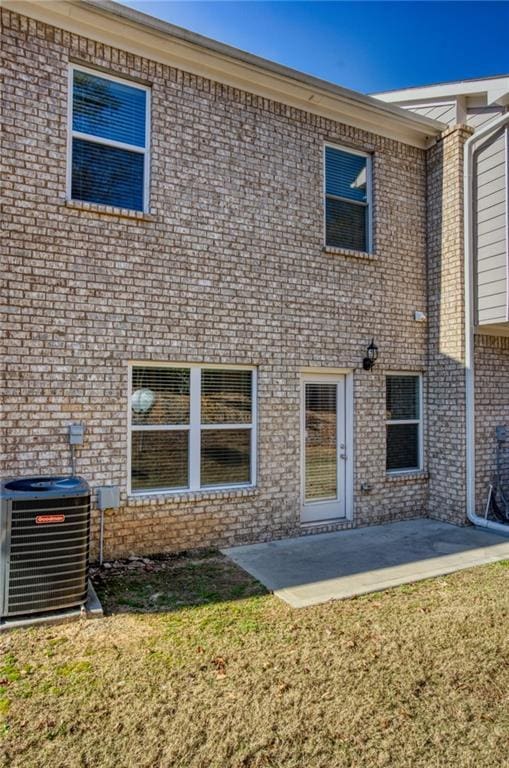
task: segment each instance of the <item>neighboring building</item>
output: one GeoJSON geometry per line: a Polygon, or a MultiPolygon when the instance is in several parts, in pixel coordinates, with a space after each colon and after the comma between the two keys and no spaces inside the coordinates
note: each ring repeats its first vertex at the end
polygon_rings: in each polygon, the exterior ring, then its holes
{"type": "MultiPolygon", "coordinates": [[[[466,338],[466,351],[461,358],[470,374],[467,385],[466,421],[467,445],[473,455],[469,464],[476,469],[475,489],[473,474],[470,484],[471,507],[481,512],[486,502],[486,490],[495,472],[495,426],[509,425],[509,75],[447,83],[375,94],[382,101],[401,106],[418,114],[443,120],[451,126],[466,124],[474,133],[467,160],[468,180],[464,186],[466,197],[464,205],[467,232],[466,253],[471,265],[466,273],[472,308],[467,307],[467,322],[471,327],[471,339],[466,338]]],[[[502,468],[509,484],[506,461],[502,468]]]]}
{"type": "Polygon", "coordinates": [[[466,124],[479,134],[483,132],[482,142],[476,147],[473,170],[474,180],[472,207],[475,260],[476,313],[474,321],[478,332],[497,335],[509,335],[508,265],[507,246],[508,186],[507,182],[508,166],[508,126],[504,120],[509,104],[509,75],[489,78],[447,83],[375,94],[385,102],[399,105],[417,114],[438,119],[450,125],[466,124]],[[497,118],[503,118],[501,124],[494,128],[489,128],[497,118]]]}
{"type": "MultiPolygon", "coordinates": [[[[67,429],[75,421],[85,424],[85,443],[77,452],[77,471],[94,486],[119,485],[121,506],[105,515],[105,552],[108,557],[234,543],[365,525],[428,515],[464,524],[469,490],[468,431],[472,420],[468,402],[469,334],[465,334],[463,206],[463,147],[473,132],[468,125],[438,121],[276,65],[112,3],[98,0],[47,2],[4,0],[2,8],[4,219],[8,247],[4,265],[8,300],[4,317],[2,472],[5,476],[69,472],[67,429]]],[[[477,512],[482,506],[493,465],[495,424],[509,422],[509,316],[479,313],[478,327],[485,325],[491,336],[476,335],[477,512]]],[[[490,257],[488,239],[477,240],[476,263],[490,257]]],[[[97,546],[98,520],[94,515],[94,542],[97,546]]]]}

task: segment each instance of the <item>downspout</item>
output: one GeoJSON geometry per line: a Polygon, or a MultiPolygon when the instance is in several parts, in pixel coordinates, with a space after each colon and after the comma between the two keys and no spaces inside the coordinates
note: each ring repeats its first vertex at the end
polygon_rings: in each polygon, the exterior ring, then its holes
{"type": "Polygon", "coordinates": [[[503,125],[509,123],[509,111],[488,123],[465,142],[464,147],[464,238],[465,308],[465,397],[466,419],[466,497],[467,517],[473,525],[509,535],[509,525],[489,520],[476,514],[475,505],[475,382],[474,359],[474,254],[473,231],[473,157],[477,144],[503,125]]]}

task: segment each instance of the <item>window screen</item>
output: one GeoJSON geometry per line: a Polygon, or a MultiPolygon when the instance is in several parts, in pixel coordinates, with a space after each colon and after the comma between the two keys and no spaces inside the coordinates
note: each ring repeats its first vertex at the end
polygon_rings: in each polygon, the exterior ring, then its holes
{"type": "Polygon", "coordinates": [[[133,491],[146,490],[159,490],[185,488],[188,486],[188,463],[189,441],[188,431],[172,431],[133,431],[131,450],[132,454],[131,485],[133,491]]]}
{"type": "Polygon", "coordinates": [[[212,368],[196,366],[161,366],[136,365],[131,370],[131,488],[132,492],[185,489],[196,490],[200,488],[253,484],[253,453],[255,449],[255,430],[253,392],[254,374],[253,370],[212,368]]]}
{"type": "Polygon", "coordinates": [[[370,247],[369,238],[369,172],[367,156],[331,147],[325,147],[325,195],[326,241],[327,245],[361,251],[368,251],[370,247]]]}
{"type": "Polygon", "coordinates": [[[221,370],[203,369],[201,380],[201,423],[208,424],[227,423],[231,424],[251,422],[251,388],[252,378],[251,371],[221,370]]]}
{"type": "Polygon", "coordinates": [[[417,470],[421,468],[421,414],[420,399],[421,381],[419,376],[405,376],[391,375],[386,378],[386,404],[387,436],[386,467],[388,471],[402,471],[417,470]]]}
{"type": "Polygon", "coordinates": [[[131,487],[133,491],[148,490],[188,488],[189,478],[190,372],[188,368],[164,368],[148,366],[144,367],[133,367],[131,387],[131,487]]]}
{"type": "Polygon", "coordinates": [[[252,410],[252,371],[237,370],[203,369],[201,375],[201,485],[217,485],[244,484],[250,482],[250,457],[252,410]],[[214,429],[212,425],[221,425],[221,429],[214,429]]]}
{"type": "Polygon", "coordinates": [[[332,499],[337,497],[337,385],[325,383],[305,383],[305,449],[306,453],[305,470],[305,501],[332,499]]]}
{"type": "Polygon", "coordinates": [[[147,137],[146,133],[148,92],[145,88],[124,83],[79,69],[73,69],[72,88],[72,149],[71,194],[72,199],[104,204],[136,210],[144,210],[145,182],[147,171],[147,137]]]}
{"type": "Polygon", "coordinates": [[[204,486],[215,485],[244,484],[250,482],[250,430],[225,429],[217,430],[211,429],[202,431],[201,438],[201,481],[204,486]]]}

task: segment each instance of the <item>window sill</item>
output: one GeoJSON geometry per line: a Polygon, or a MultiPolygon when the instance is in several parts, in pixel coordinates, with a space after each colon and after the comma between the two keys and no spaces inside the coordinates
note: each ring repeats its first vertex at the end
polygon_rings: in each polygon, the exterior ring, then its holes
{"type": "Polygon", "coordinates": [[[387,482],[396,482],[419,481],[427,481],[429,478],[429,473],[424,470],[410,470],[390,473],[392,472],[387,472],[385,478],[387,482]]]}
{"type": "Polygon", "coordinates": [[[157,492],[153,493],[147,492],[133,493],[127,497],[127,504],[130,506],[145,506],[149,505],[154,506],[166,505],[174,503],[197,502],[212,500],[225,500],[238,498],[251,497],[259,494],[259,488],[254,486],[235,487],[220,489],[206,489],[197,491],[157,492]]]}
{"type": "Polygon", "coordinates": [[[332,246],[326,245],[321,249],[326,253],[336,255],[344,256],[349,258],[353,258],[370,261],[377,261],[379,257],[375,253],[359,251],[343,248],[332,246]]]}
{"type": "Polygon", "coordinates": [[[74,200],[66,200],[65,205],[69,208],[80,211],[122,218],[151,222],[156,220],[156,217],[152,214],[145,212],[111,206],[100,204],[74,200]]]}

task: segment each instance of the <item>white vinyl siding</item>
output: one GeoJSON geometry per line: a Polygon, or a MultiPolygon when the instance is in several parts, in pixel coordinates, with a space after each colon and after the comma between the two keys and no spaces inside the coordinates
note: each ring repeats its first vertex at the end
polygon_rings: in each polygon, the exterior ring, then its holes
{"type": "Polygon", "coordinates": [[[507,322],[509,318],[508,299],[509,276],[508,237],[508,196],[507,187],[509,174],[508,163],[508,128],[497,133],[493,139],[481,146],[474,156],[474,241],[477,290],[476,294],[477,318],[477,325],[507,322]]]}
{"type": "Polygon", "coordinates": [[[148,211],[149,140],[150,136],[150,91],[148,87],[139,85],[123,79],[85,68],[71,65],[69,75],[69,102],[67,199],[139,211],[148,211]]]}
{"type": "Polygon", "coordinates": [[[252,368],[227,366],[136,363],[130,366],[129,397],[129,493],[167,493],[179,491],[251,486],[255,484],[256,462],[256,371],[252,368]]]}
{"type": "Polygon", "coordinates": [[[467,102],[466,111],[465,113],[457,107],[456,100],[452,101],[433,101],[421,103],[399,103],[400,106],[419,115],[438,120],[444,123],[451,125],[461,122],[465,122],[475,130],[479,130],[478,129],[504,112],[504,108],[495,106],[472,106],[467,102]]]}
{"type": "Polygon", "coordinates": [[[391,473],[417,471],[421,470],[423,465],[422,394],[422,383],[420,374],[396,373],[386,376],[386,472],[391,473]]]}
{"type": "Polygon", "coordinates": [[[410,110],[422,116],[441,121],[441,122],[451,124],[455,122],[456,118],[456,104],[453,102],[443,102],[441,103],[435,103],[402,105],[406,109],[410,110]]]}

